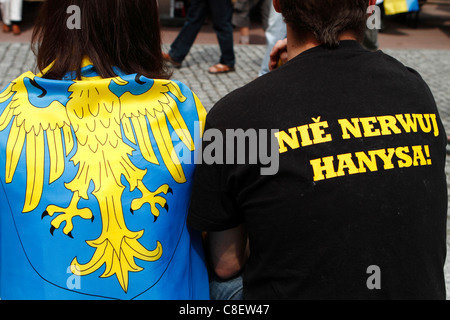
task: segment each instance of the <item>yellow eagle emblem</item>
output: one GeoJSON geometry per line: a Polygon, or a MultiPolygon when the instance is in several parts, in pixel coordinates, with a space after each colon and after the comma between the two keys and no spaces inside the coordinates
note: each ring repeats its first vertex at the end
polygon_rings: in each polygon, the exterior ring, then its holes
{"type": "MultiPolygon", "coordinates": [[[[127,293],[129,272],[138,272],[143,269],[136,264],[135,259],[146,261],[157,261],[161,256],[164,248],[158,240],[154,249],[148,250],[139,241],[145,231],[131,232],[125,223],[121,199],[125,187],[121,181],[122,176],[129,184],[130,190],[138,189],[142,195],[131,202],[131,212],[137,210],[147,202],[156,221],[160,213],[157,206],[168,209],[165,196],[172,191],[167,183],[153,191],[148,190],[142,181],[147,172],[135,166],[129,158],[136,149],[124,142],[123,136],[138,147],[144,159],[153,164],[159,164],[149,135],[151,131],[165,166],[177,183],[184,183],[186,179],[180,162],[175,152],[169,125],[190,152],[194,150],[194,141],[178,108],[177,101],[183,103],[186,99],[176,82],[165,80],[151,80],[138,95],[124,89],[119,97],[111,91],[111,86],[125,88],[129,83],[120,77],[109,79],[92,78],[87,81],[73,81],[68,90],[70,96],[65,106],[56,99],[44,108],[33,105],[28,96],[28,88],[30,84],[42,91],[41,96],[46,94],[45,89],[39,87],[34,74],[30,72],[21,76],[0,94],[0,103],[8,103],[0,118],[0,132],[11,126],[6,148],[6,183],[12,182],[21,154],[25,149],[27,182],[23,212],[33,211],[41,201],[44,183],[44,172],[45,152],[48,152],[50,161],[49,184],[59,179],[65,170],[65,158],[74,150],[74,154],[70,160],[78,167],[76,176],[64,186],[74,195],[66,208],[49,204],[41,218],[52,217],[50,229],[52,233],[63,225],[62,233],[72,237],[74,216],[93,220],[93,212],[88,208],[78,208],[79,199],[88,199],[88,189],[91,182],[95,186],[91,194],[97,199],[102,221],[102,231],[97,239],[85,242],[95,250],[89,262],[82,263],[75,257],[71,263],[71,272],[78,275],[89,275],[105,265],[104,277],[116,276],[123,290],[127,293]]],[[[207,115],[198,98],[194,95],[195,102],[200,121],[207,115]]],[[[139,75],[135,81],[140,81],[139,75]]]]}

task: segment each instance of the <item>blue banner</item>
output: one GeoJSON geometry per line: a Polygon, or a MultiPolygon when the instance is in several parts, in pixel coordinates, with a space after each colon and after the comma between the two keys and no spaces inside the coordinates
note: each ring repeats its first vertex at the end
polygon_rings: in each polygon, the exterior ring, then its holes
{"type": "Polygon", "coordinates": [[[386,15],[392,15],[401,13],[412,12],[416,12],[420,10],[419,4],[419,0],[384,0],[384,6],[386,15]]]}
{"type": "Polygon", "coordinates": [[[63,80],[50,80],[29,72],[22,75],[0,93],[0,226],[1,230],[0,263],[0,295],[5,299],[209,299],[207,271],[205,267],[200,234],[188,229],[185,223],[190,196],[195,154],[200,142],[206,112],[195,94],[180,82],[165,80],[153,80],[136,74],[126,75],[117,70],[117,78],[101,79],[89,62],[85,62],[81,80],[74,80],[70,74],[63,80]]]}

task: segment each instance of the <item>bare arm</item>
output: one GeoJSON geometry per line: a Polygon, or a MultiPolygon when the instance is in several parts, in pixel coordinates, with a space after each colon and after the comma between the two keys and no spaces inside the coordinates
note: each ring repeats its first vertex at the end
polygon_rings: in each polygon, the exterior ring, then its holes
{"type": "Polygon", "coordinates": [[[247,261],[248,255],[248,244],[247,231],[245,226],[243,224],[235,228],[219,232],[208,232],[206,239],[206,245],[210,262],[217,276],[223,279],[228,279],[238,274],[247,261]]]}

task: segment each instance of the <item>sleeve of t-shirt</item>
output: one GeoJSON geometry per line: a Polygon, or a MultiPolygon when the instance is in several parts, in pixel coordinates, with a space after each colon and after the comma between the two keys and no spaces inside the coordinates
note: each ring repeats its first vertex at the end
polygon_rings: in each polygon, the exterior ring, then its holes
{"type": "MultiPolygon", "coordinates": [[[[192,228],[202,231],[222,231],[233,228],[242,223],[242,216],[240,215],[233,191],[234,180],[233,177],[233,166],[220,163],[211,163],[207,159],[203,159],[197,166],[194,177],[192,193],[187,223],[192,228]]],[[[202,155],[207,156],[208,152],[205,151],[214,140],[210,141],[203,141],[202,150],[202,155]]],[[[205,133],[212,127],[207,119],[205,129],[205,133]]]]}

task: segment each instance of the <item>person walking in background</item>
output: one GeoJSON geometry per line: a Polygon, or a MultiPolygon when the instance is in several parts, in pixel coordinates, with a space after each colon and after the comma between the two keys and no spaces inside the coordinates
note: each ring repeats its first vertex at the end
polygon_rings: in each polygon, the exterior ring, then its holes
{"type": "Polygon", "coordinates": [[[259,76],[261,76],[269,72],[270,55],[273,48],[278,41],[286,38],[286,25],[281,14],[274,9],[272,1],[270,1],[270,10],[267,29],[265,30],[266,44],[266,51],[260,67],[259,76]]]}
{"type": "Polygon", "coordinates": [[[263,29],[266,30],[268,25],[268,20],[270,8],[272,5],[272,0],[236,0],[234,3],[234,11],[232,21],[233,26],[239,28],[240,36],[239,43],[245,45],[250,44],[250,13],[253,8],[259,6],[261,14],[261,20],[263,29]]]}
{"type": "Polygon", "coordinates": [[[188,54],[209,12],[211,16],[213,27],[216,32],[221,54],[219,62],[208,69],[209,72],[214,74],[225,73],[235,70],[235,65],[236,61],[234,51],[232,18],[233,10],[233,6],[231,0],[192,0],[187,14],[186,21],[177,37],[171,45],[169,52],[163,54],[165,59],[169,62],[176,68],[180,68],[185,58],[188,54]]]}
{"type": "Polygon", "coordinates": [[[7,33],[12,31],[14,35],[20,35],[21,31],[20,24],[22,20],[22,14],[23,0],[0,0],[0,8],[2,16],[3,26],[3,32],[7,33]]]}
{"type": "Polygon", "coordinates": [[[379,32],[379,28],[381,28],[382,24],[382,13],[384,12],[383,5],[383,0],[378,0],[376,1],[377,11],[373,14],[378,14],[380,15],[373,18],[381,20],[380,21],[376,21],[369,26],[369,23],[365,31],[365,35],[362,45],[367,49],[373,51],[375,51],[379,49],[379,42],[378,38],[379,32]]]}

